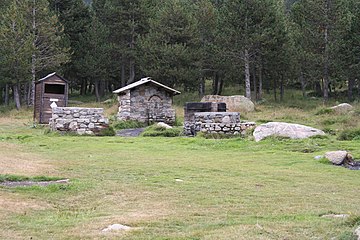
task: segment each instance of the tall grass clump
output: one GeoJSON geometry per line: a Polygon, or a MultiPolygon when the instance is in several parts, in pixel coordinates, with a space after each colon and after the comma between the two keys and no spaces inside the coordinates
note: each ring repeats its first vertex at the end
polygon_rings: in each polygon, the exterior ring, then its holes
{"type": "Polygon", "coordinates": [[[144,123],[132,120],[127,120],[129,121],[114,121],[112,125],[112,127],[116,130],[127,129],[138,128],[142,128],[146,126],[146,124],[144,123]]]}
{"type": "Polygon", "coordinates": [[[355,128],[357,129],[347,129],[341,132],[339,135],[337,139],[340,140],[360,140],[360,128],[355,128]]]}
{"type": "Polygon", "coordinates": [[[162,126],[154,125],[147,127],[143,133],[142,132],[141,136],[146,137],[175,137],[182,136],[183,132],[183,128],[181,127],[166,128],[162,126]]]}

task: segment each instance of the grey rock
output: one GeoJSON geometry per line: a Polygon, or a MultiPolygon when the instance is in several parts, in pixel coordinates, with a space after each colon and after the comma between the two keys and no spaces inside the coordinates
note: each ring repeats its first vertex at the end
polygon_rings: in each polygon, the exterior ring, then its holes
{"type": "Polygon", "coordinates": [[[323,215],[320,217],[327,218],[337,218],[344,219],[349,217],[349,215],[347,214],[326,214],[328,215],[323,215]]]}
{"type": "Polygon", "coordinates": [[[110,225],[106,228],[102,230],[102,232],[115,231],[126,231],[131,230],[131,227],[125,225],[119,224],[113,224],[111,225],[110,225]]]}
{"type": "Polygon", "coordinates": [[[360,240],[360,225],[354,232],[357,237],[358,240],[360,240]]]}
{"type": "Polygon", "coordinates": [[[157,126],[162,127],[166,129],[170,129],[173,127],[163,122],[159,122],[158,124],[157,122],[157,126]]]}
{"type": "Polygon", "coordinates": [[[348,152],[346,151],[333,151],[329,152],[326,152],[325,154],[325,158],[332,162],[333,164],[337,165],[341,165],[346,159],[348,155],[348,152]]]}
{"type": "Polygon", "coordinates": [[[288,137],[292,139],[301,139],[306,138],[317,135],[325,135],[325,133],[321,130],[306,126],[298,124],[294,124],[282,122],[269,122],[269,123],[258,125],[260,126],[256,127],[253,133],[254,138],[257,142],[269,136],[277,136],[288,137]]]}
{"type": "Polygon", "coordinates": [[[201,100],[201,102],[222,102],[226,103],[227,110],[230,112],[251,112],[255,110],[255,106],[253,102],[249,99],[244,96],[239,95],[231,96],[210,95],[205,95],[201,100]]]}
{"type": "Polygon", "coordinates": [[[340,114],[347,113],[353,110],[353,106],[347,103],[342,103],[336,106],[331,107],[330,109],[333,109],[335,112],[340,114]]]}

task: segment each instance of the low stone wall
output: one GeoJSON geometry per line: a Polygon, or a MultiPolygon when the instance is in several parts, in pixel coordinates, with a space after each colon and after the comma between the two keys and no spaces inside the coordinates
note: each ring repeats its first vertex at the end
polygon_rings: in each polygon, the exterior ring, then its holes
{"type": "Polygon", "coordinates": [[[253,122],[249,122],[241,123],[240,120],[240,113],[236,112],[200,112],[198,113],[194,113],[194,122],[185,122],[184,127],[184,131],[186,135],[196,135],[197,132],[211,133],[234,134],[245,134],[247,129],[253,128],[257,125],[253,122]]]}
{"type": "Polygon", "coordinates": [[[104,110],[101,108],[89,108],[67,107],[56,107],[52,109],[52,117],[50,120],[50,126],[51,130],[55,131],[66,132],[75,132],[80,135],[86,134],[91,135],[99,133],[101,130],[109,127],[109,123],[107,118],[103,116],[104,110]]]}

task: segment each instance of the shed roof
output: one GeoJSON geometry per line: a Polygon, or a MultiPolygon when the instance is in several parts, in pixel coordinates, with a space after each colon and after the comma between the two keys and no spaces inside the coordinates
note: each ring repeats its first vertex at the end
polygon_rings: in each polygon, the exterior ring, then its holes
{"type": "Polygon", "coordinates": [[[66,79],[59,75],[55,72],[51,73],[44,77],[36,81],[36,82],[40,82],[46,80],[51,77],[54,76],[56,76],[63,80],[63,81],[68,82],[66,79]]]}
{"type": "Polygon", "coordinates": [[[122,88],[118,89],[112,92],[117,94],[125,91],[136,87],[147,83],[151,83],[161,87],[168,91],[173,93],[174,95],[182,93],[178,91],[162,84],[151,79],[152,78],[147,77],[146,78],[142,78],[142,79],[138,81],[128,85],[122,88]]]}

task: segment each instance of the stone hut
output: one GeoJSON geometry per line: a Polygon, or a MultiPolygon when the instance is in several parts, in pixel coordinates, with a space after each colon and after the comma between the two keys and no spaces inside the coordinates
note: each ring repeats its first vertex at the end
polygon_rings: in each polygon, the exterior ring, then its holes
{"type": "Polygon", "coordinates": [[[162,122],[172,125],[175,121],[175,111],[172,107],[172,99],[174,95],[180,94],[180,92],[153,80],[149,78],[144,78],[140,80],[117,90],[112,92],[118,95],[119,107],[117,118],[120,120],[133,120],[149,124],[156,122],[162,122]]]}

